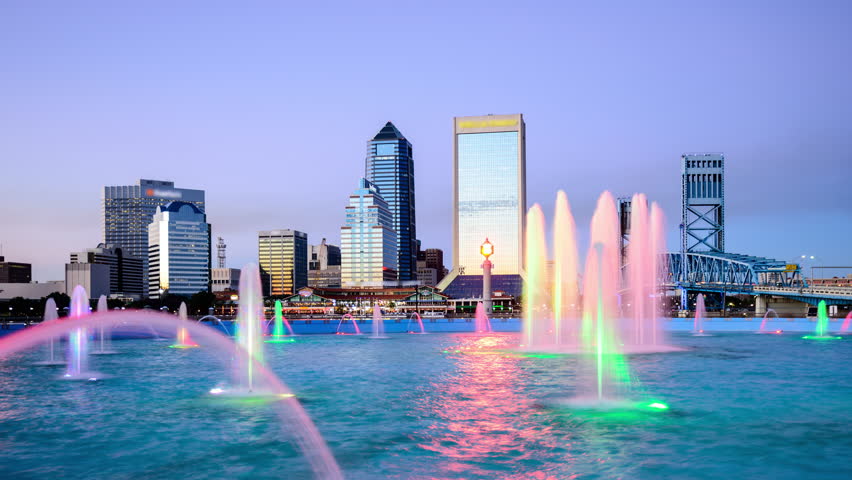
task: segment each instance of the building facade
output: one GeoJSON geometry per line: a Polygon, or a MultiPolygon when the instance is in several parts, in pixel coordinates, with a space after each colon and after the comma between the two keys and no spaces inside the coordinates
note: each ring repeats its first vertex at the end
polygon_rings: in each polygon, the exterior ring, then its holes
{"type": "Polygon", "coordinates": [[[300,288],[308,285],[308,237],[306,233],[288,229],[264,231],[258,232],[258,255],[261,272],[263,290],[265,296],[277,296],[292,295],[300,288]]]}
{"type": "Polygon", "coordinates": [[[457,275],[481,274],[482,257],[478,249],[485,239],[489,238],[495,249],[492,258],[494,274],[520,274],[523,268],[523,239],[526,208],[525,167],[525,124],[521,114],[466,117],[455,117],[454,122],[454,172],[453,269],[457,275]]]}
{"type": "Polygon", "coordinates": [[[435,248],[430,248],[422,252],[423,256],[423,261],[425,261],[425,267],[435,270],[437,276],[435,285],[442,280],[445,274],[445,266],[443,256],[443,250],[435,248]]]}
{"type": "Polygon", "coordinates": [[[202,212],[205,212],[205,192],[201,190],[175,188],[174,183],[169,181],[141,179],[135,185],[117,186],[105,186],[103,192],[103,243],[121,246],[125,253],[131,256],[142,259],[143,265],[143,293],[152,290],[147,286],[148,272],[148,228],[158,207],[166,205],[173,201],[180,201],[192,204],[202,212]]]}
{"type": "Polygon", "coordinates": [[[308,285],[314,287],[341,287],[341,251],[339,246],[327,244],[324,237],[319,245],[310,245],[310,252],[308,278],[308,285]]]}
{"type": "Polygon", "coordinates": [[[158,206],[148,230],[148,295],[153,298],[159,298],[165,294],[190,296],[200,291],[210,291],[211,244],[211,231],[204,212],[192,203],[176,201],[164,206],[158,206]]]}
{"type": "Polygon", "coordinates": [[[239,291],[239,280],[241,271],[239,269],[231,268],[213,268],[211,271],[211,292],[239,291]]]}
{"type": "Polygon", "coordinates": [[[346,208],[346,224],[341,227],[341,286],[346,287],[379,287],[397,283],[397,236],[393,228],[392,215],[378,188],[368,180],[361,179],[358,187],[349,198],[349,204],[346,208]]]}
{"type": "Polygon", "coordinates": [[[416,257],[418,249],[416,235],[415,194],[413,155],[412,145],[390,121],[368,142],[365,173],[365,178],[378,188],[392,216],[392,226],[397,236],[397,278],[402,282],[416,280],[416,257]]]}
{"type": "MultiPolygon", "coordinates": [[[[129,255],[124,249],[118,246],[100,243],[97,247],[79,252],[71,252],[70,257],[70,264],[100,264],[109,266],[109,285],[107,295],[128,298],[139,299],[148,294],[143,291],[143,259],[129,255]]],[[[66,283],[70,284],[67,277],[69,270],[66,265],[66,283]]]]}
{"type": "Polygon", "coordinates": [[[90,299],[98,299],[101,295],[110,296],[111,278],[110,266],[106,264],[85,262],[79,263],[69,263],[65,265],[65,283],[66,289],[65,293],[70,296],[76,286],[82,286],[87,293],[90,299]]]}
{"type": "Polygon", "coordinates": [[[0,283],[30,283],[32,276],[32,269],[31,264],[15,262],[7,262],[3,256],[0,256],[0,283]]]}

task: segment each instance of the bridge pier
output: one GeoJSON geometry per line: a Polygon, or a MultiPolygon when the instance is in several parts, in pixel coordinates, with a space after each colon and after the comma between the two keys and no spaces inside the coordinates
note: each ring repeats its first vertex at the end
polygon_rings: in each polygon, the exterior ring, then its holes
{"type": "Polygon", "coordinates": [[[755,298],[755,316],[762,316],[766,313],[767,309],[768,297],[763,295],[757,295],[755,298]]]}

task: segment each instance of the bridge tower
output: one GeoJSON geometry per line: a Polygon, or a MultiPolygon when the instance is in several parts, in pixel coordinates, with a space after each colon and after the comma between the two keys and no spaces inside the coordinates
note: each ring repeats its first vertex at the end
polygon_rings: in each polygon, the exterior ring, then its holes
{"type": "MultiPolygon", "coordinates": [[[[681,155],[682,191],[681,254],[701,252],[724,253],[724,208],[725,204],[724,175],[724,155],[719,153],[697,153],[681,155]]],[[[681,307],[687,310],[687,292],[682,289],[681,307]]],[[[684,258],[683,282],[688,279],[687,263],[684,258]]]]}

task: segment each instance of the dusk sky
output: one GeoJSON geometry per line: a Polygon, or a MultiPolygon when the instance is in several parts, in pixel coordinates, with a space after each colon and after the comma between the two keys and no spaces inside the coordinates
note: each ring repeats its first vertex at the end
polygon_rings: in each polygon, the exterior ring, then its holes
{"type": "Polygon", "coordinates": [[[527,129],[528,206],[540,202],[549,218],[558,188],[567,191],[583,237],[597,196],[606,188],[619,197],[641,191],[664,206],[674,248],[680,215],[680,154],[687,152],[724,152],[727,160],[727,251],[792,260],[803,254],[815,255],[817,265],[852,265],[852,1],[577,2],[208,2],[51,2],[6,0],[0,3],[0,240],[6,260],[32,262],[34,280],[62,279],[69,253],[101,243],[101,187],[132,184],[140,178],[171,180],[179,187],[206,189],[208,220],[228,244],[228,267],[257,261],[257,230],[291,228],[307,232],[311,243],[338,243],[347,198],[364,172],[366,142],[390,119],[414,145],[418,236],[424,248],[439,247],[451,259],[452,117],[466,115],[524,113],[527,129]]]}

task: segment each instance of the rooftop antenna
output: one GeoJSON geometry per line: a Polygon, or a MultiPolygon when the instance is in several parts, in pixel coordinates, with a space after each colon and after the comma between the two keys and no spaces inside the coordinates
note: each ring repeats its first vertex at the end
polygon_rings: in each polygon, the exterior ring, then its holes
{"type": "Polygon", "coordinates": [[[218,237],[217,248],[218,268],[226,268],[226,245],[222,237],[218,237]]]}

